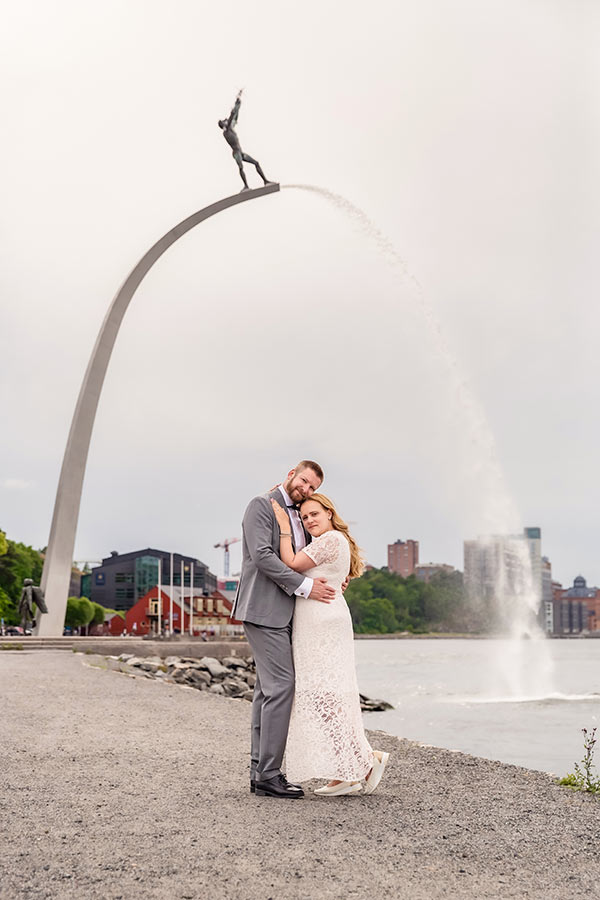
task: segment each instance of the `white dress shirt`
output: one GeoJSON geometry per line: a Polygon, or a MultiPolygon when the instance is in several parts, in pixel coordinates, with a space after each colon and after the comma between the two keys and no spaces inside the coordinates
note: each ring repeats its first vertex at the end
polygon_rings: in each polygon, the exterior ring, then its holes
{"type": "MultiPolygon", "coordinates": [[[[296,551],[296,553],[300,552],[306,545],[306,535],[300,519],[300,513],[295,507],[293,502],[282,485],[279,485],[279,490],[284,498],[285,506],[288,507],[288,512],[291,523],[296,551]]],[[[295,595],[308,598],[313,588],[313,578],[305,577],[303,581],[295,591],[295,595]]]]}

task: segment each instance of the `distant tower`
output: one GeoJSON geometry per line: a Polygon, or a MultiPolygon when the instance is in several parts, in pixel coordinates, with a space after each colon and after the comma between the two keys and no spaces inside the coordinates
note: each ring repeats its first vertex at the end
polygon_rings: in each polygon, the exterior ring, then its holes
{"type": "Polygon", "coordinates": [[[388,545],[388,570],[405,578],[415,573],[415,569],[419,562],[419,542],[411,539],[404,541],[398,539],[395,543],[388,545]]]}

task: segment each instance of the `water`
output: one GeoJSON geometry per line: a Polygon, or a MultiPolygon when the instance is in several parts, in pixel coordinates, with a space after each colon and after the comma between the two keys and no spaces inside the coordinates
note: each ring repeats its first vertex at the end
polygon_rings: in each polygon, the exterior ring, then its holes
{"type": "MultiPolygon", "coordinates": [[[[368,696],[386,700],[394,705],[395,709],[379,713],[366,713],[363,718],[367,727],[436,746],[562,775],[566,774],[582,756],[582,727],[600,726],[600,640],[550,640],[543,643],[553,665],[555,689],[548,691],[538,682],[536,691],[515,696],[510,685],[499,682],[496,667],[490,665],[490,658],[514,655],[515,642],[511,640],[464,640],[416,639],[412,640],[359,640],[354,643],[360,690],[368,696]]],[[[523,640],[519,653],[535,672],[539,665],[536,642],[523,640]]]]}

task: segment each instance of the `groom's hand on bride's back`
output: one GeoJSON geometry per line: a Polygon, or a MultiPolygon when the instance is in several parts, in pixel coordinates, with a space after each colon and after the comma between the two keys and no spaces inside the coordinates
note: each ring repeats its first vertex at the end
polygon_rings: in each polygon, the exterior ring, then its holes
{"type": "Polygon", "coordinates": [[[309,598],[322,602],[329,603],[335,597],[335,589],[328,584],[325,578],[316,578],[313,583],[313,587],[309,596],[309,598]]]}

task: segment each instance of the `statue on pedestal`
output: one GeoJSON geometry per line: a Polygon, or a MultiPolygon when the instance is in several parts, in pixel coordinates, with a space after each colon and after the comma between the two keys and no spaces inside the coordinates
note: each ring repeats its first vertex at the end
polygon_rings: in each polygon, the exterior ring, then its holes
{"type": "Polygon", "coordinates": [[[237,122],[241,101],[242,90],[240,90],[237,95],[234,105],[228,118],[220,120],[218,123],[223,132],[223,136],[232,149],[232,154],[238,166],[240,175],[244,184],[243,190],[248,190],[249,188],[243,166],[243,162],[247,162],[254,165],[265,185],[270,183],[266,177],[258,161],[244,152],[242,150],[235,128],[237,122]]]}
{"type": "Polygon", "coordinates": [[[32,579],[26,578],[23,583],[23,587],[18,607],[19,613],[21,620],[21,627],[25,633],[30,623],[35,625],[34,616],[34,604],[40,613],[47,613],[48,611],[45,601],[44,593],[41,587],[35,586],[32,579]]]}

